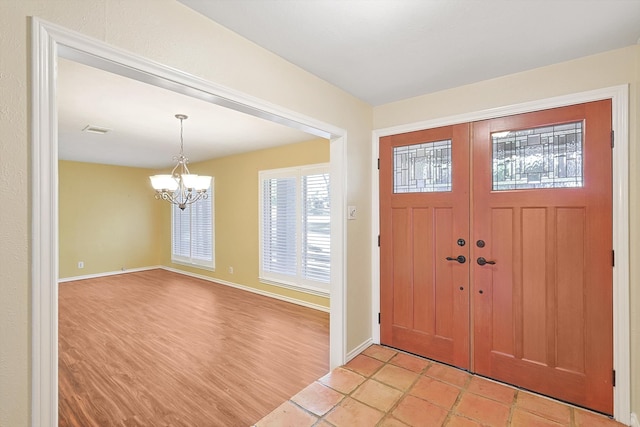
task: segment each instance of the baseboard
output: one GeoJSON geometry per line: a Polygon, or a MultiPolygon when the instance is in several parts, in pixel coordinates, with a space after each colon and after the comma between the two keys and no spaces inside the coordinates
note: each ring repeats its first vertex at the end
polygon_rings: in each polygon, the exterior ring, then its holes
{"type": "Polygon", "coordinates": [[[248,286],[219,279],[207,276],[189,272],[165,266],[159,267],[159,268],[176,273],[192,277],[227,286],[276,299],[328,313],[330,309],[324,306],[289,297],[280,295],[248,286]]]}
{"type": "Polygon", "coordinates": [[[149,267],[134,268],[128,269],[123,269],[115,271],[99,273],[79,276],[58,279],[58,283],[62,283],[81,280],[97,278],[116,275],[137,272],[145,271],[163,268],[160,266],[151,266],[149,267]]]}
{"type": "Polygon", "coordinates": [[[347,352],[345,363],[349,362],[351,360],[366,349],[367,348],[373,344],[373,342],[372,338],[369,338],[348,353],[347,352]]]}
{"type": "Polygon", "coordinates": [[[633,427],[640,427],[640,422],[636,413],[631,413],[631,419],[630,426],[633,427]]]}

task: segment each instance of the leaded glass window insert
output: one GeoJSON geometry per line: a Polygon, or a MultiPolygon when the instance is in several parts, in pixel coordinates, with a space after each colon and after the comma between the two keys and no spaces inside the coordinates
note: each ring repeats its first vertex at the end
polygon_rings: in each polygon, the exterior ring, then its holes
{"type": "Polygon", "coordinates": [[[441,141],[394,147],[393,151],[394,193],[435,192],[446,192],[452,190],[452,178],[451,139],[441,141]]]}
{"type": "Polygon", "coordinates": [[[492,133],[493,161],[493,190],[503,190],[549,188],[574,188],[583,186],[583,122],[579,122],[507,132],[492,133]]]}

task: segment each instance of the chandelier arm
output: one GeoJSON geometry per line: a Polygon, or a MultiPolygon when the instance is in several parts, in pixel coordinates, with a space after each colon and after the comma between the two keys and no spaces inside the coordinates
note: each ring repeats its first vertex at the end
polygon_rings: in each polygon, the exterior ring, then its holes
{"type": "Polygon", "coordinates": [[[174,156],[174,160],[177,160],[178,162],[174,167],[171,172],[171,176],[175,177],[176,175],[176,170],[180,165],[181,164],[179,159],[176,159],[174,156]]]}
{"type": "Polygon", "coordinates": [[[190,174],[190,172],[187,165],[189,161],[187,157],[183,156],[182,157],[182,169],[183,173],[190,174]]]}
{"type": "Polygon", "coordinates": [[[208,199],[208,193],[204,190],[189,191],[189,190],[183,187],[178,189],[175,193],[168,191],[163,190],[157,192],[156,199],[161,199],[177,205],[187,205],[192,204],[200,200],[208,199]],[[174,196],[178,192],[179,197],[174,196]]]}

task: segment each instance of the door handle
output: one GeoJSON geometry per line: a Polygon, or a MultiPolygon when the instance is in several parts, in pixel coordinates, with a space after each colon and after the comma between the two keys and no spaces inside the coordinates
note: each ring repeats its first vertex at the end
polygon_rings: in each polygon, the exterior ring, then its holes
{"type": "Polygon", "coordinates": [[[495,264],[497,263],[494,261],[489,261],[484,258],[485,257],[480,257],[477,259],[477,263],[482,266],[486,264],[496,265],[495,264]]]}
{"type": "Polygon", "coordinates": [[[465,263],[466,262],[466,258],[462,255],[460,255],[456,257],[446,257],[446,260],[449,261],[456,261],[461,264],[465,263]]]}

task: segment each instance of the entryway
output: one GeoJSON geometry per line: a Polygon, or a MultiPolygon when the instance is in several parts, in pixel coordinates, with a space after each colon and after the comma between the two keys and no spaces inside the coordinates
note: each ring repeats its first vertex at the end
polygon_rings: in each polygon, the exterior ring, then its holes
{"type": "Polygon", "coordinates": [[[381,343],[463,368],[476,373],[612,415],[613,411],[612,205],[611,100],[605,100],[559,108],[384,137],[380,139],[380,253],[381,343]]]}

